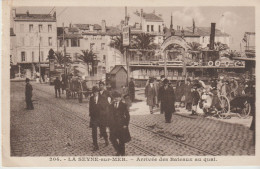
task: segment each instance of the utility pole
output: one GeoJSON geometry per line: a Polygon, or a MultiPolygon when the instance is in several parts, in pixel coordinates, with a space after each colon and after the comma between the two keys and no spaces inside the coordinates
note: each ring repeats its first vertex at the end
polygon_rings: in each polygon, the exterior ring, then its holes
{"type": "MultiPolygon", "coordinates": [[[[66,48],[65,41],[64,28],[64,22],[62,23],[63,29],[63,39],[64,53],[64,59],[66,62],[66,58],[65,60],[66,56],[66,48]]],[[[64,62],[64,75],[66,76],[67,73],[66,68],[66,64],[68,63],[64,62]]]]}
{"type": "MultiPolygon", "coordinates": [[[[130,71],[129,64],[129,59],[127,55],[128,51],[127,53],[127,45],[125,48],[125,56],[126,60],[127,72],[127,87],[129,83],[129,75],[130,71]]],[[[127,9],[127,5],[125,8],[125,26],[129,25],[128,24],[127,9]]],[[[129,31],[129,44],[130,42],[130,29],[129,31]]]]}
{"type": "Polygon", "coordinates": [[[40,52],[40,48],[41,38],[39,33],[39,72],[40,76],[39,77],[40,79],[39,80],[41,84],[41,63],[40,58],[41,60],[40,52]]]}

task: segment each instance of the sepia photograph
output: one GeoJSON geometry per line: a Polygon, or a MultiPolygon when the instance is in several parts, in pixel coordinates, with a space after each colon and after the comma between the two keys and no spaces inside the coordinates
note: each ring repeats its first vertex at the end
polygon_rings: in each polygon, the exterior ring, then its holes
{"type": "Polygon", "coordinates": [[[256,8],[252,6],[177,6],[173,4],[166,6],[148,6],[135,4],[135,6],[128,5],[118,6],[61,6],[57,5],[49,6],[32,5],[24,6],[11,6],[7,13],[9,17],[9,53],[9,74],[10,107],[8,132],[10,132],[8,150],[11,157],[49,157],[47,161],[81,161],[85,158],[119,156],[119,160],[132,161],[126,157],[135,157],[133,161],[160,161],[185,162],[194,161],[193,156],[202,157],[201,160],[215,162],[217,156],[256,157],[256,151],[256,16],[256,8]]]}

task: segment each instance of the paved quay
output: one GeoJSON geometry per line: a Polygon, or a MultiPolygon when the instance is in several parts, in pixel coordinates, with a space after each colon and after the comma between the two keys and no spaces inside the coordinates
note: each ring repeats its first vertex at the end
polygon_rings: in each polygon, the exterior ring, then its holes
{"type": "MultiPolygon", "coordinates": [[[[78,103],[78,99],[66,99],[64,94],[59,98],[55,98],[54,87],[47,84],[39,84],[32,81],[33,89],[33,97],[35,109],[30,111],[25,109],[24,88],[25,84],[22,82],[11,82],[11,156],[75,156],[92,155],[103,156],[114,155],[115,153],[111,144],[105,148],[103,139],[99,139],[100,151],[92,152],[92,146],[91,129],[89,128],[88,103],[85,98],[82,103],[78,103]]],[[[188,116],[189,113],[182,109],[173,115],[172,123],[168,124],[164,123],[164,116],[159,114],[159,110],[153,115],[149,114],[148,108],[146,105],[143,93],[143,89],[137,89],[136,96],[139,101],[133,104],[130,110],[131,119],[129,128],[131,133],[132,139],[126,146],[126,155],[130,156],[151,155],[165,155],[170,156],[193,155],[255,155],[255,147],[252,143],[252,132],[248,127],[251,122],[251,118],[245,119],[241,119],[234,117],[222,121],[198,116],[194,117],[188,116]]]]}

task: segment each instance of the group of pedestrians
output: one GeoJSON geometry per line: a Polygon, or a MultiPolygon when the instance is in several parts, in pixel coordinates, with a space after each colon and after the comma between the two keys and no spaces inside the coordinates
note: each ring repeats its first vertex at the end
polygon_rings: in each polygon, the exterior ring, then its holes
{"type": "Polygon", "coordinates": [[[116,151],[117,156],[125,156],[125,143],[130,142],[131,138],[128,127],[130,119],[129,111],[127,105],[122,101],[121,94],[118,92],[114,91],[112,94],[105,89],[105,82],[99,82],[99,87],[94,86],[92,90],[93,94],[90,98],[89,105],[90,127],[92,128],[92,134],[93,144],[94,148],[93,151],[99,150],[99,147],[97,139],[97,132],[99,127],[100,133],[100,137],[105,140],[105,146],[109,145],[108,139],[107,128],[109,131],[109,139],[111,143],[116,151]]]}
{"type": "Polygon", "coordinates": [[[175,112],[175,96],[172,83],[166,78],[162,75],[160,80],[158,82],[156,79],[151,77],[148,81],[145,88],[145,96],[147,99],[147,104],[149,107],[150,113],[153,114],[154,108],[160,106],[160,113],[165,115],[165,121],[166,123],[170,123],[171,122],[172,114],[173,113],[175,112]]]}

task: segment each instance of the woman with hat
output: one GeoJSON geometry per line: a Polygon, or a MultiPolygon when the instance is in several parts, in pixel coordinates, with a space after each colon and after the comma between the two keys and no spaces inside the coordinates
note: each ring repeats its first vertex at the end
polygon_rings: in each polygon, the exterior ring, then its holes
{"type": "Polygon", "coordinates": [[[147,99],[147,104],[149,107],[150,113],[153,114],[153,108],[155,107],[156,101],[156,90],[154,84],[153,85],[154,80],[153,78],[151,79],[149,79],[149,84],[146,86],[145,91],[145,96],[147,99]]]}

